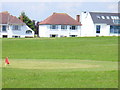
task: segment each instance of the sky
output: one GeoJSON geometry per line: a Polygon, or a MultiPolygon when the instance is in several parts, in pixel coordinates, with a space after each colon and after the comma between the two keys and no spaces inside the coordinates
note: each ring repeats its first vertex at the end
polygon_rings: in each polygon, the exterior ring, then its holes
{"type": "Polygon", "coordinates": [[[9,0],[9,2],[4,0],[5,1],[1,1],[0,6],[0,11],[8,11],[11,15],[19,17],[17,16],[21,15],[19,14],[24,11],[29,18],[33,20],[39,21],[43,21],[45,19],[49,16],[53,14],[54,12],[59,13],[66,13],[68,14],[74,18],[77,16],[75,15],[81,15],[79,14],[83,11],[92,12],[90,11],[95,12],[118,12],[118,1],[116,0],[112,0],[114,1],[110,0],[108,3],[108,0],[102,0],[98,2],[94,1],[90,1],[90,2],[83,0],[85,1],[77,1],[73,0],[65,1],[67,0],[61,1],[48,1],[44,2],[42,1],[30,0],[25,2],[21,0],[22,1],[13,1],[15,0],[11,1],[9,0]]]}

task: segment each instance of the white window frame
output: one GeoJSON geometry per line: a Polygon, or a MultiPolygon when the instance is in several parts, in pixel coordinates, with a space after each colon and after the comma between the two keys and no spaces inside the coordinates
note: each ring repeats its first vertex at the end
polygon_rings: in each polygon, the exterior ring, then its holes
{"type": "Polygon", "coordinates": [[[50,28],[51,30],[58,30],[58,25],[50,25],[50,28]],[[55,26],[55,27],[54,27],[55,26]],[[54,28],[53,27],[54,27],[54,28]]]}
{"type": "Polygon", "coordinates": [[[12,30],[21,30],[21,26],[17,25],[13,25],[12,28],[12,30]]]}
{"type": "Polygon", "coordinates": [[[67,25],[61,25],[61,30],[67,30],[67,25]]]}
{"type": "Polygon", "coordinates": [[[78,26],[76,25],[71,25],[70,28],[70,30],[78,30],[78,26]],[[73,26],[75,26],[75,29],[73,29],[73,26]]]}

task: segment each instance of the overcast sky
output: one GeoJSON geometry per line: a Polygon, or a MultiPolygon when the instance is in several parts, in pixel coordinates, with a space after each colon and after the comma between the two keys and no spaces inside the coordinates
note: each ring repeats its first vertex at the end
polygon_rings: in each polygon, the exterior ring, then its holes
{"type": "Polygon", "coordinates": [[[53,12],[60,13],[66,13],[73,17],[74,18],[83,11],[87,11],[87,12],[91,11],[100,12],[118,12],[118,1],[113,0],[113,1],[108,2],[108,0],[105,1],[107,2],[93,2],[95,1],[87,2],[88,1],[84,2],[80,1],[82,2],[75,1],[77,2],[69,1],[70,2],[66,1],[65,3],[65,0],[61,2],[57,2],[53,1],[49,2],[40,2],[33,0],[29,1],[31,2],[23,2],[23,1],[21,2],[17,1],[19,2],[12,1],[14,2],[1,2],[0,9],[0,11],[7,11],[11,14],[18,17],[23,10],[29,18],[32,19],[39,21],[41,21],[48,17],[48,16],[52,15],[53,12]]]}

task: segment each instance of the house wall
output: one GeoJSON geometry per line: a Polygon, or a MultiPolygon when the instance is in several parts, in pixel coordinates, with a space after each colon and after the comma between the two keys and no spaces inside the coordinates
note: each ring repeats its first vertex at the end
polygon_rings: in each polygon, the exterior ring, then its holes
{"type": "Polygon", "coordinates": [[[104,24],[95,24],[95,29],[96,27],[96,25],[100,25],[101,26],[100,30],[100,34],[96,34],[96,35],[101,36],[118,36],[120,34],[114,34],[116,33],[112,34],[114,33],[110,33],[110,25],[104,24]]]}
{"type": "Polygon", "coordinates": [[[1,26],[0,37],[1,39],[3,35],[7,35],[9,37],[7,38],[12,38],[14,36],[18,36],[22,38],[27,37],[34,37],[34,31],[30,29],[27,25],[20,25],[21,29],[19,30],[13,30],[13,25],[7,25],[6,23],[7,29],[7,31],[5,32],[2,31],[2,25],[4,24],[0,25],[1,26]],[[33,32],[31,34],[27,34],[26,32],[27,30],[31,30],[33,32]]]}
{"type": "Polygon", "coordinates": [[[94,37],[95,36],[118,36],[118,34],[114,34],[110,33],[110,25],[105,24],[103,23],[95,24],[92,19],[91,14],[90,16],[89,12],[82,12],[81,15],[81,25],[82,23],[81,30],[81,36],[84,37],[89,36],[87,37],[92,36],[94,37]],[[100,31],[100,33],[98,33],[100,34],[96,33],[96,25],[100,25],[101,26],[100,31]]]}
{"type": "Polygon", "coordinates": [[[96,33],[96,36],[110,36],[110,25],[104,24],[95,24],[95,29],[96,31],[96,26],[99,25],[100,25],[100,33],[98,33],[100,34],[96,33]]]}
{"type": "Polygon", "coordinates": [[[80,27],[79,25],[77,30],[72,30],[68,29],[70,28],[70,25],[67,25],[67,29],[61,29],[61,25],[58,25],[58,29],[50,29],[50,25],[39,25],[39,37],[50,37],[51,34],[55,35],[54,34],[59,36],[56,37],[63,37],[61,36],[66,37],[70,37],[70,35],[77,35],[78,38],[80,35],[80,27]]]}
{"type": "Polygon", "coordinates": [[[85,12],[82,12],[81,15],[81,25],[82,23],[81,30],[81,37],[82,37],[89,36],[87,37],[92,36],[96,36],[96,33],[95,26],[89,13],[85,12]]]}

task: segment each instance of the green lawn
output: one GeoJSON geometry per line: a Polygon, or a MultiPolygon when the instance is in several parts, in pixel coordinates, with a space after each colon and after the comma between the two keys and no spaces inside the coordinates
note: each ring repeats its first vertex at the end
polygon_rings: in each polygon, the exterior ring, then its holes
{"type": "Polygon", "coordinates": [[[118,47],[118,42],[117,37],[99,37],[95,38],[54,38],[56,39],[52,38],[32,39],[3,39],[3,53],[2,58],[4,58],[7,56],[14,59],[75,59],[88,60],[113,61],[117,61],[118,57],[118,51],[117,53],[118,47]]]}
{"type": "Polygon", "coordinates": [[[23,39],[25,38],[19,39],[2,39],[2,58],[3,60],[7,56],[12,64],[5,67],[3,62],[3,78],[3,82],[2,84],[3,88],[117,88],[118,86],[118,70],[117,72],[118,66],[117,62],[118,60],[118,37],[85,37],[81,38],[29,38],[23,39]]]}

